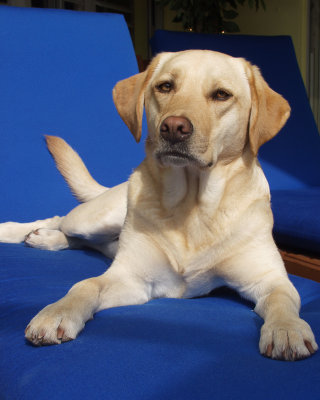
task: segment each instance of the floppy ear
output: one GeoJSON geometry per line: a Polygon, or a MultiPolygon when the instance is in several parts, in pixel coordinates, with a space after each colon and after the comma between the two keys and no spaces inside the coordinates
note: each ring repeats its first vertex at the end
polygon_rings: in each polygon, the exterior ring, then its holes
{"type": "Polygon", "coordinates": [[[113,89],[113,99],[118,112],[121,117],[135,138],[138,143],[141,138],[142,122],[144,103],[144,96],[147,85],[152,76],[162,54],[160,54],[154,58],[146,71],[135,75],[131,77],[118,82],[113,89]]]}
{"type": "Polygon", "coordinates": [[[249,140],[251,148],[256,156],[260,147],[275,136],[285,124],[290,114],[290,107],[287,101],[282,96],[271,89],[263,78],[259,70],[256,66],[252,66],[249,62],[246,62],[248,78],[251,92],[251,110],[249,124],[249,140]]]}

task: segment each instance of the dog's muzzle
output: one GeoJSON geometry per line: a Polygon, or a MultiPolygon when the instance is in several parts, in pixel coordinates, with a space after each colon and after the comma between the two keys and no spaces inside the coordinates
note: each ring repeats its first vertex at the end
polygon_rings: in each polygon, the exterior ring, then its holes
{"type": "Polygon", "coordinates": [[[200,159],[192,152],[190,147],[191,143],[191,138],[194,133],[194,128],[190,120],[186,117],[170,116],[163,120],[160,126],[160,141],[155,154],[156,159],[164,166],[178,166],[183,167],[193,165],[202,168],[210,166],[200,159]]]}

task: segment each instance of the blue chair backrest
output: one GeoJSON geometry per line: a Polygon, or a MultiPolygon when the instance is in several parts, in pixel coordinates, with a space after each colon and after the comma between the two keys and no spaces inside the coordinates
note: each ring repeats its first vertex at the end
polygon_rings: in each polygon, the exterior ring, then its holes
{"type": "Polygon", "coordinates": [[[44,134],[60,136],[66,140],[79,152],[93,176],[102,184],[111,186],[126,180],[134,168],[143,158],[143,144],[137,145],[117,113],[112,100],[112,89],[116,82],[138,72],[136,60],[130,36],[123,16],[114,14],[103,14],[57,10],[31,9],[0,6],[0,175],[0,221],[11,220],[25,221],[68,212],[76,204],[50,158],[43,139],[44,134]]]}
{"type": "Polygon", "coordinates": [[[243,57],[260,68],[264,77],[272,89],[283,95],[290,103],[292,110],[291,116],[284,128],[276,137],[261,148],[259,154],[259,159],[269,181],[271,189],[298,189],[307,187],[320,186],[320,140],[319,135],[308,100],[297,62],[291,38],[287,36],[268,37],[264,36],[234,35],[216,35],[166,31],[158,30],[151,41],[152,50],[154,54],[164,51],[178,51],[190,49],[207,49],[226,53],[236,57],[243,57]]]}

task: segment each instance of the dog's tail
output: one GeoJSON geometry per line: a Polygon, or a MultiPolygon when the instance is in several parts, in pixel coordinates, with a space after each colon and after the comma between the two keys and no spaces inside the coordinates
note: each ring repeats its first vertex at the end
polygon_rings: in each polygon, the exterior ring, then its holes
{"type": "Polygon", "coordinates": [[[101,185],[93,179],[79,155],[60,137],[46,135],[45,138],[48,149],[55,161],[56,165],[72,192],[79,202],[86,202],[96,197],[109,189],[101,185]]]}

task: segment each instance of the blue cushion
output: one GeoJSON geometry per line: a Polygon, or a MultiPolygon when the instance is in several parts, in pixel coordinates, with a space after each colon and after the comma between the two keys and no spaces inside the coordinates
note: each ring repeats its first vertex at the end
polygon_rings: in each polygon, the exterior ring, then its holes
{"type": "Polygon", "coordinates": [[[309,251],[320,254],[320,214],[319,210],[320,200],[320,188],[311,188],[302,190],[278,190],[272,191],[271,197],[271,201],[274,218],[274,236],[279,245],[304,251],[309,251]]]}
{"type": "Polygon", "coordinates": [[[265,79],[273,89],[283,95],[289,102],[292,109],[291,116],[284,128],[276,137],[261,148],[259,154],[259,158],[269,182],[271,189],[297,189],[312,186],[320,186],[320,170],[319,166],[320,152],[320,139],[308,100],[295,55],[291,38],[286,36],[213,35],[182,32],[175,32],[159,30],[155,34],[151,42],[153,53],[164,51],[177,51],[189,49],[208,49],[223,52],[236,57],[244,57],[255,65],[259,66],[265,79]]]}
{"type": "MultiPolygon", "coordinates": [[[[233,290],[219,289],[207,297],[189,300],[169,299],[154,300],[144,305],[114,308],[100,312],[89,322],[76,340],[56,346],[36,348],[24,342],[23,330],[29,321],[42,307],[64,295],[71,285],[79,280],[102,273],[106,266],[105,260],[98,254],[85,251],[46,252],[17,245],[0,244],[1,268],[0,295],[1,299],[0,320],[0,398],[4,400],[19,399],[23,400],[40,399],[54,400],[69,399],[141,400],[250,399],[268,400],[274,398],[315,400],[319,398],[320,388],[320,352],[306,360],[292,363],[270,360],[260,355],[258,349],[259,331],[263,321],[252,311],[253,305],[242,299],[233,290]]],[[[320,284],[305,279],[291,276],[302,298],[302,315],[311,325],[318,340],[320,336],[320,284]]]]}
{"type": "Polygon", "coordinates": [[[0,185],[5,189],[1,194],[0,221],[11,220],[26,221],[66,213],[77,204],[66,187],[46,150],[43,135],[48,134],[60,136],[67,140],[81,155],[93,176],[103,185],[112,186],[125,180],[144,157],[144,144],[137,145],[117,113],[112,101],[112,89],[116,82],[137,72],[137,64],[128,29],[122,15],[87,13],[58,10],[28,9],[0,6],[0,62],[1,97],[0,118],[1,124],[0,167],[0,185]]]}

